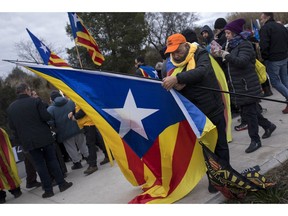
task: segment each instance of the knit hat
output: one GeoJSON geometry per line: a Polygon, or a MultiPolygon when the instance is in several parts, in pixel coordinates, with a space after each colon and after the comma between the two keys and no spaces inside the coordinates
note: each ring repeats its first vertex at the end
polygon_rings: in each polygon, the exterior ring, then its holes
{"type": "Polygon", "coordinates": [[[56,100],[54,99],[58,97],[62,97],[62,96],[59,92],[58,90],[54,90],[50,93],[50,97],[52,101],[56,100]]]}
{"type": "Polygon", "coordinates": [[[225,19],[223,18],[220,18],[216,19],[216,20],[214,24],[214,29],[223,29],[227,23],[225,19]]]}
{"type": "Polygon", "coordinates": [[[171,53],[177,50],[180,44],[187,42],[185,38],[182,34],[178,33],[174,34],[168,37],[166,45],[167,45],[167,50],[166,48],[165,54],[167,53],[171,53]]]}
{"type": "Polygon", "coordinates": [[[245,24],[245,20],[241,18],[239,19],[237,19],[227,24],[224,28],[224,30],[229,30],[237,34],[240,34],[243,30],[243,25],[245,24]]]}

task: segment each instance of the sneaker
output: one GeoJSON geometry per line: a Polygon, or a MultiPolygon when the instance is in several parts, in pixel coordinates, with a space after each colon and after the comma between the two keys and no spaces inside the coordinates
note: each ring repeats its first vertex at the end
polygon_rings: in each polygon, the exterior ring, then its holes
{"type": "Polygon", "coordinates": [[[49,192],[46,191],[42,194],[42,198],[48,198],[54,196],[54,195],[53,191],[47,191],[49,192]]]}
{"type": "Polygon", "coordinates": [[[42,184],[40,182],[36,181],[32,183],[26,183],[26,188],[28,189],[36,187],[37,188],[41,186],[42,184]]]}
{"type": "Polygon", "coordinates": [[[67,182],[65,181],[63,185],[59,186],[60,193],[61,192],[62,192],[66,190],[72,186],[74,184],[71,182],[67,182]]]}
{"type": "Polygon", "coordinates": [[[259,142],[251,141],[251,142],[249,146],[245,151],[246,153],[250,153],[255,151],[261,147],[262,146],[260,140],[259,142]]]}
{"type": "Polygon", "coordinates": [[[89,175],[98,170],[98,167],[96,166],[90,166],[89,164],[89,168],[88,166],[87,170],[84,171],[84,174],[89,175]]]}
{"type": "Polygon", "coordinates": [[[234,128],[236,131],[240,131],[248,129],[248,124],[242,123],[239,125],[234,127],[234,128]]]}
{"type": "Polygon", "coordinates": [[[110,158],[105,157],[103,161],[100,162],[100,165],[103,165],[110,162],[109,159],[110,158]]]}
{"type": "Polygon", "coordinates": [[[269,138],[276,128],[276,125],[273,124],[269,127],[271,128],[266,129],[264,135],[263,133],[262,139],[264,139],[269,138]]]}
{"type": "Polygon", "coordinates": [[[73,166],[71,168],[72,170],[81,169],[83,167],[81,163],[79,162],[73,163],[73,166]]]}

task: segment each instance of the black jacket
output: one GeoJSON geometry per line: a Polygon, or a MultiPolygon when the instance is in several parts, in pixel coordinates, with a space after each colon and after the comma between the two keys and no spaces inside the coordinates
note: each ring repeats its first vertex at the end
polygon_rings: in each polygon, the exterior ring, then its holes
{"type": "Polygon", "coordinates": [[[198,47],[196,51],[194,56],[196,65],[196,68],[192,70],[186,71],[180,72],[182,73],[177,74],[178,83],[187,85],[179,92],[183,95],[193,103],[209,118],[211,118],[222,112],[224,110],[224,106],[222,100],[221,93],[214,91],[207,90],[195,87],[198,86],[211,88],[219,90],[220,89],[217,81],[216,76],[212,67],[208,53],[204,48],[198,47]]]}
{"type": "Polygon", "coordinates": [[[9,127],[14,131],[15,137],[19,139],[24,151],[28,151],[48,145],[54,142],[50,129],[47,123],[51,118],[50,114],[48,112],[44,103],[38,98],[33,98],[26,94],[20,94],[17,98],[13,103],[11,103],[7,110],[8,115],[9,127]]]}
{"type": "MultiPolygon", "coordinates": [[[[227,72],[229,78],[228,83],[230,91],[237,93],[250,95],[255,96],[261,96],[261,88],[259,80],[255,70],[255,63],[256,59],[255,52],[253,48],[252,43],[247,40],[243,41],[237,46],[231,50],[227,50],[231,53],[225,57],[226,61],[225,60],[227,72]]],[[[239,106],[252,103],[259,100],[256,98],[244,97],[231,95],[231,101],[234,105],[239,106]]]]}
{"type": "Polygon", "coordinates": [[[274,19],[269,19],[262,27],[260,30],[260,47],[262,58],[265,60],[276,61],[280,61],[288,57],[288,30],[282,25],[278,23],[276,23],[274,19]]]}

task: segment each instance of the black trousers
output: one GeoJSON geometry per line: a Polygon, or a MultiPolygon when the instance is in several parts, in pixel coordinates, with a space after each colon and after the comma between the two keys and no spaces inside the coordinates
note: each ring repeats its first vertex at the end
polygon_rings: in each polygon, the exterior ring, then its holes
{"type": "Polygon", "coordinates": [[[260,111],[260,107],[258,106],[257,102],[241,106],[242,114],[243,118],[244,118],[248,125],[248,132],[250,139],[256,142],[260,142],[259,129],[259,125],[265,130],[271,127],[271,123],[272,124],[268,119],[264,118],[260,111]]]}
{"type": "Polygon", "coordinates": [[[213,117],[209,118],[214,125],[216,126],[218,134],[218,141],[217,139],[216,147],[214,152],[218,157],[227,162],[230,163],[230,157],[228,145],[227,141],[226,130],[226,123],[225,119],[224,114],[222,111],[221,113],[213,117]]]}

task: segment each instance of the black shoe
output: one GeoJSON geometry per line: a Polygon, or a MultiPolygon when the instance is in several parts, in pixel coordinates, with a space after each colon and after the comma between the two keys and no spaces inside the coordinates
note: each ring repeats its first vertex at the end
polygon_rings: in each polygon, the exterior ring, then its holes
{"type": "Polygon", "coordinates": [[[273,124],[269,127],[271,128],[266,129],[264,135],[263,133],[262,139],[264,139],[269,138],[276,128],[276,125],[273,124]]]}
{"type": "Polygon", "coordinates": [[[21,196],[22,195],[22,191],[20,191],[22,190],[18,191],[15,193],[13,193],[15,199],[16,198],[17,198],[21,196]]]}
{"type": "Polygon", "coordinates": [[[84,174],[89,175],[97,171],[98,169],[98,167],[96,166],[90,166],[89,164],[89,168],[88,166],[87,170],[84,171],[84,174]]]}
{"type": "Polygon", "coordinates": [[[73,170],[77,169],[81,169],[83,167],[81,163],[80,162],[76,162],[76,164],[75,162],[71,168],[73,170]]]}
{"type": "Polygon", "coordinates": [[[208,189],[209,193],[217,193],[218,191],[213,185],[209,184],[208,189]]]}
{"type": "Polygon", "coordinates": [[[36,187],[37,188],[41,186],[42,184],[39,182],[36,181],[32,183],[26,183],[26,188],[28,189],[36,187]]]}
{"type": "Polygon", "coordinates": [[[48,198],[54,196],[54,195],[53,191],[48,191],[50,192],[45,192],[42,194],[42,198],[48,198]]]}
{"type": "Polygon", "coordinates": [[[100,165],[103,165],[110,162],[109,159],[110,158],[105,157],[103,161],[100,162],[100,165]]]}
{"type": "Polygon", "coordinates": [[[61,192],[62,192],[66,190],[72,186],[74,184],[71,182],[65,182],[63,185],[59,186],[60,193],[61,192]]]}
{"type": "Polygon", "coordinates": [[[245,151],[246,153],[250,153],[255,151],[262,146],[260,140],[259,142],[251,141],[250,145],[249,146],[245,151]]]}
{"type": "Polygon", "coordinates": [[[6,203],[6,202],[5,198],[0,198],[0,204],[2,204],[6,203]]]}
{"type": "Polygon", "coordinates": [[[242,123],[239,125],[234,127],[234,128],[236,131],[240,131],[248,129],[248,124],[242,123]]]}

